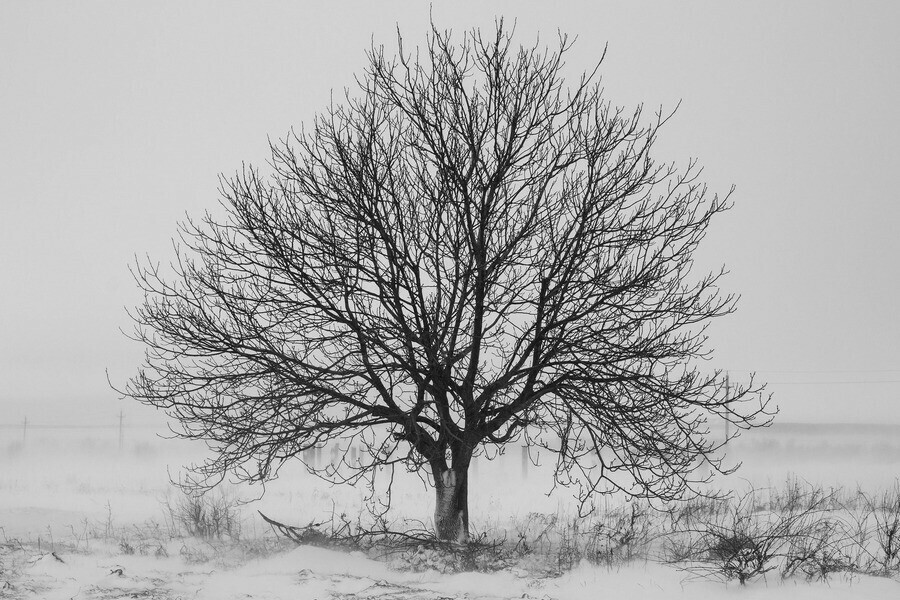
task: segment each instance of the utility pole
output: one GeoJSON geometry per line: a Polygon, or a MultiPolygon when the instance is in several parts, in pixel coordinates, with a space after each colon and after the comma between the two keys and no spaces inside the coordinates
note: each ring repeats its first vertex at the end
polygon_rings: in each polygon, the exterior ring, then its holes
{"type": "Polygon", "coordinates": [[[24,446],[24,444],[26,440],[27,430],[27,426],[28,422],[27,417],[27,415],[24,419],[23,424],[23,437],[22,441],[24,446]]]}
{"type": "Polygon", "coordinates": [[[123,446],[124,437],[123,430],[123,424],[124,416],[123,411],[124,410],[120,409],[119,420],[119,450],[121,453],[123,446]]]}
{"type": "MultiPolygon", "coordinates": [[[[726,388],[726,401],[730,396],[730,384],[729,371],[726,370],[725,384],[726,388]]],[[[730,427],[729,429],[730,422],[726,417],[725,426],[725,438],[724,443],[727,445],[729,439],[730,427]]]]}

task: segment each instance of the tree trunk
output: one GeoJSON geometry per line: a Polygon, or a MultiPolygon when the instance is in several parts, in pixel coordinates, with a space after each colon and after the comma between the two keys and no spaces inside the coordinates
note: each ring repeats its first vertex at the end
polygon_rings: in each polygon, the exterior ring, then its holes
{"type": "Polygon", "coordinates": [[[436,504],[434,520],[437,537],[441,540],[464,543],[468,541],[468,475],[467,466],[461,468],[435,469],[434,475],[436,494],[436,504]]]}

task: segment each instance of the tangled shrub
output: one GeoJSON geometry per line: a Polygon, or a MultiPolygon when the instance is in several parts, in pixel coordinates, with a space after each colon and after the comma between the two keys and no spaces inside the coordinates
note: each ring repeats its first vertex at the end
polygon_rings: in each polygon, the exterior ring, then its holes
{"type": "Polygon", "coordinates": [[[648,506],[634,501],[617,509],[603,513],[593,528],[586,547],[588,561],[601,564],[610,564],[630,561],[640,557],[646,557],[649,545],[655,536],[654,531],[654,523],[648,506]]]}
{"type": "Polygon", "coordinates": [[[724,575],[730,579],[737,579],[743,585],[749,578],[765,573],[773,568],[769,563],[770,554],[768,540],[763,537],[755,539],[746,533],[725,529],[710,531],[711,545],[709,552],[709,559],[721,569],[724,575]]]}
{"type": "Polygon", "coordinates": [[[183,492],[174,503],[167,499],[166,508],[170,526],[174,530],[180,529],[188,535],[205,539],[222,539],[226,537],[236,541],[240,538],[241,526],[240,514],[238,509],[239,501],[232,495],[223,490],[216,493],[196,494],[183,492]]]}
{"type": "Polygon", "coordinates": [[[680,540],[676,561],[686,563],[685,569],[701,576],[736,580],[742,585],[773,570],[779,570],[784,577],[803,572],[808,578],[824,578],[833,571],[849,568],[842,552],[841,542],[846,539],[842,522],[834,516],[833,492],[825,492],[820,488],[802,488],[793,483],[784,492],[769,495],[768,502],[758,490],[751,490],[728,503],[726,510],[712,513],[708,519],[686,519],[678,521],[676,533],[680,540]]]}
{"type": "Polygon", "coordinates": [[[892,488],[877,495],[872,495],[862,492],[858,492],[865,511],[860,519],[861,527],[871,541],[865,547],[867,556],[868,570],[874,574],[887,575],[900,571],[900,480],[896,480],[892,488]]]}

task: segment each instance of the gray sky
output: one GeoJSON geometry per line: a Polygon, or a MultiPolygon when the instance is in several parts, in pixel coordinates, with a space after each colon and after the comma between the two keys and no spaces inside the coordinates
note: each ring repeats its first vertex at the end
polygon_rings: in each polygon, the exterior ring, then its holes
{"type": "MultiPolygon", "coordinates": [[[[0,424],[32,420],[112,421],[121,406],[105,380],[122,383],[139,365],[142,350],[118,331],[130,326],[124,310],[141,300],[127,270],[135,253],[167,260],[177,220],[216,205],[217,174],[266,159],[267,136],[277,137],[310,119],[365,66],[364,51],[372,39],[391,48],[397,23],[409,44],[423,42],[430,11],[427,2],[272,3],[2,2],[0,18],[0,424]]],[[[557,28],[580,38],[568,60],[574,72],[589,68],[609,42],[602,73],[609,98],[628,107],[643,101],[649,111],[683,105],[657,145],[656,159],[680,162],[699,157],[712,191],[724,192],[735,183],[735,209],[715,222],[697,263],[708,268],[724,263],[731,272],[726,285],[743,296],[737,313],[710,328],[715,365],[740,378],[753,369],[770,382],[785,421],[900,421],[900,288],[897,181],[900,150],[899,3],[755,2],[625,3],[545,2],[435,3],[431,11],[439,27],[492,29],[495,15],[517,20],[517,39],[530,45],[538,31],[550,42],[557,28]]]]}

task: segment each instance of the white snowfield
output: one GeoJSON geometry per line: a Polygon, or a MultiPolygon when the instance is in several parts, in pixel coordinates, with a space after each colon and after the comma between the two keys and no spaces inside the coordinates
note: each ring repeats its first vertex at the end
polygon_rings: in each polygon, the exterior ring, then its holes
{"type": "MultiPolygon", "coordinates": [[[[130,430],[120,451],[115,437],[94,432],[33,431],[26,442],[0,438],[0,599],[105,600],[132,598],[168,600],[295,599],[569,599],[746,598],[805,600],[836,598],[900,599],[900,581],[859,574],[833,574],[824,582],[766,574],[741,587],[737,582],[707,581],[672,566],[643,559],[606,566],[583,562],[556,578],[519,565],[497,572],[443,574],[432,570],[417,572],[396,569],[393,562],[369,559],[366,555],[272,541],[273,535],[257,515],[257,509],[282,522],[301,526],[336,513],[360,514],[360,488],[330,487],[293,467],[268,486],[262,499],[242,507],[241,544],[164,535],[164,503],[176,495],[168,477],[177,477],[178,467],[198,457],[195,449],[130,430]],[[268,541],[255,552],[253,540],[268,541]]],[[[722,483],[739,488],[747,479],[756,486],[777,485],[791,472],[815,484],[877,490],[900,476],[900,439],[893,430],[878,436],[867,430],[843,439],[831,431],[819,438],[809,432],[784,438],[748,436],[729,450],[745,463],[738,476],[722,483]]],[[[567,493],[546,495],[549,481],[541,468],[525,468],[516,448],[494,463],[479,462],[471,472],[471,517],[475,531],[495,530],[504,523],[526,523],[536,515],[569,514],[567,493]]],[[[393,496],[393,510],[401,516],[428,522],[434,498],[414,476],[398,477],[393,496]]],[[[234,493],[248,499],[258,495],[259,489],[234,488],[234,493]]]]}
{"type": "MultiPolygon", "coordinates": [[[[827,583],[811,583],[801,580],[760,580],[744,586],[686,579],[684,572],[652,563],[606,568],[583,564],[559,578],[539,579],[520,572],[441,574],[435,571],[412,573],[391,570],[386,564],[360,555],[311,547],[301,547],[253,561],[234,567],[186,564],[181,558],[113,555],[104,551],[87,554],[36,554],[23,559],[26,568],[0,592],[2,598],[39,598],[49,600],[135,598],[217,600],[245,599],[276,600],[379,599],[383,600],[494,599],[555,599],[566,600],[688,598],[699,600],[722,598],[753,598],[802,600],[852,598],[890,599],[900,597],[900,583],[890,579],[865,576],[832,579],[827,583]]],[[[7,549],[2,556],[7,563],[15,552],[7,549]]]]}

